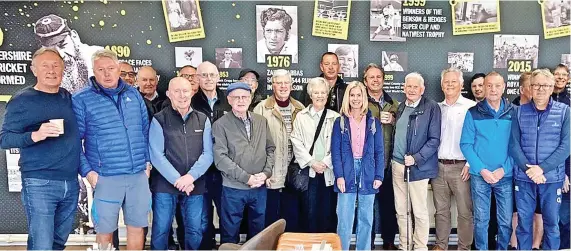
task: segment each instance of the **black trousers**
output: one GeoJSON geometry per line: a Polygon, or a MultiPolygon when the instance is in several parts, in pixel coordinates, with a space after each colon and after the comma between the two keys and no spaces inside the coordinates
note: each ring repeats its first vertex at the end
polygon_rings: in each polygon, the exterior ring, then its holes
{"type": "Polygon", "coordinates": [[[304,226],[302,230],[309,233],[336,233],[337,221],[336,207],[337,203],[337,195],[334,191],[332,186],[326,187],[326,185],[323,174],[316,174],[316,178],[310,178],[309,181],[308,190],[303,194],[302,205],[302,211],[305,216],[300,219],[304,226]]]}

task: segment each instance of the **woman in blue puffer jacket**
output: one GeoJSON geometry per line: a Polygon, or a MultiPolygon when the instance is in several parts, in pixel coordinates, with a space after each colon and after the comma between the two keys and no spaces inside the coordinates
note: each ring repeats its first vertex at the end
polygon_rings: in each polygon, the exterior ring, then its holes
{"type": "Polygon", "coordinates": [[[349,249],[354,220],[356,200],[358,202],[357,207],[358,211],[356,245],[357,250],[370,250],[373,218],[373,207],[375,195],[382,183],[384,171],[384,145],[382,128],[380,122],[368,112],[367,92],[363,83],[356,81],[349,83],[343,101],[341,112],[342,116],[336,119],[333,129],[331,148],[333,169],[336,180],[335,190],[338,194],[337,214],[338,218],[337,232],[341,239],[343,251],[349,249]]]}

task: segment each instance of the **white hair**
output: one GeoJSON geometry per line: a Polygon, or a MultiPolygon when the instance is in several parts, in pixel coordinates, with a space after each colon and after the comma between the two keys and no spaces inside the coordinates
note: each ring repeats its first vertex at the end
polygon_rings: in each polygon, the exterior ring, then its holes
{"type": "Polygon", "coordinates": [[[276,78],[285,76],[286,77],[289,79],[289,82],[292,82],[291,73],[288,71],[284,69],[280,69],[273,71],[273,75],[271,79],[271,80],[273,84],[276,78]]]}
{"type": "Polygon", "coordinates": [[[109,58],[116,62],[118,65],[119,63],[118,58],[116,53],[110,50],[106,49],[102,49],[98,50],[94,53],[93,53],[91,57],[92,65],[94,65],[94,62],[99,59],[102,58],[109,58]]]}
{"type": "Polygon", "coordinates": [[[425,88],[424,81],[424,77],[423,79],[422,75],[417,72],[414,72],[407,74],[405,78],[405,86],[408,79],[415,79],[419,81],[420,86],[422,86],[422,88],[425,88]]]}
{"type": "Polygon", "coordinates": [[[458,75],[458,80],[460,84],[463,84],[464,80],[463,76],[463,72],[457,68],[453,67],[451,67],[446,69],[441,72],[441,82],[443,79],[445,74],[450,72],[457,73],[458,75]]]}
{"type": "Polygon", "coordinates": [[[315,77],[317,78],[312,78],[308,81],[307,86],[307,93],[311,96],[312,93],[315,88],[322,87],[327,91],[329,91],[329,85],[325,79],[321,77],[315,77]]]}

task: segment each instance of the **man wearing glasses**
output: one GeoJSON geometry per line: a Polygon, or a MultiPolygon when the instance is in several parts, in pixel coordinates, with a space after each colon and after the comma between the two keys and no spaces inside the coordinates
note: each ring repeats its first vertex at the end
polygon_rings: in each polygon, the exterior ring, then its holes
{"type": "MultiPolygon", "coordinates": [[[[205,114],[213,124],[218,120],[218,119],[231,110],[231,108],[224,94],[217,86],[217,84],[220,78],[218,69],[210,62],[206,61],[198,65],[195,77],[198,80],[199,88],[198,92],[193,97],[191,103],[192,108],[205,114]]],[[[208,192],[204,196],[204,210],[206,219],[204,219],[203,224],[207,224],[200,248],[199,250],[212,249],[215,235],[213,221],[213,210],[212,201],[215,204],[219,218],[221,213],[220,200],[222,189],[222,178],[220,173],[213,164],[204,175],[208,192]]],[[[222,225],[220,225],[220,231],[223,232],[222,225]]]]}
{"type": "Polygon", "coordinates": [[[199,88],[198,78],[196,74],[197,70],[197,68],[193,66],[189,65],[185,65],[187,66],[183,66],[180,70],[180,75],[178,76],[185,78],[191,82],[191,85],[193,93],[197,93],[199,88]]]}
{"type": "Polygon", "coordinates": [[[265,226],[265,216],[267,195],[266,180],[271,177],[274,163],[274,155],[275,147],[267,120],[263,116],[248,111],[251,100],[251,90],[247,84],[242,82],[236,82],[227,87],[228,101],[232,107],[232,111],[220,118],[213,126],[212,132],[216,143],[214,147],[214,161],[216,166],[222,173],[223,181],[220,218],[221,232],[221,243],[238,243],[240,239],[239,232],[244,210],[248,208],[248,234],[250,238],[263,230],[265,226]]]}
{"type": "Polygon", "coordinates": [[[119,67],[120,65],[120,78],[130,85],[137,88],[135,82],[137,74],[133,69],[133,68],[129,63],[125,62],[120,62],[119,67]]]}
{"type": "Polygon", "coordinates": [[[550,96],[556,84],[555,78],[548,69],[537,69],[532,74],[532,101],[520,107],[512,123],[512,131],[509,149],[517,165],[515,172],[515,194],[518,217],[518,225],[516,231],[516,235],[518,239],[518,250],[532,249],[533,219],[535,206],[538,199],[541,209],[544,227],[544,236],[542,249],[551,250],[558,250],[560,246],[559,213],[562,198],[562,189],[565,178],[565,160],[569,155],[570,150],[569,133],[569,106],[563,103],[555,101],[550,96]]]}
{"type": "Polygon", "coordinates": [[[259,83],[259,79],[260,75],[255,71],[247,68],[242,70],[239,74],[239,81],[248,84],[251,90],[252,98],[251,104],[249,110],[252,111],[264,98],[264,96],[260,93],[262,92],[258,89],[259,83]]]}

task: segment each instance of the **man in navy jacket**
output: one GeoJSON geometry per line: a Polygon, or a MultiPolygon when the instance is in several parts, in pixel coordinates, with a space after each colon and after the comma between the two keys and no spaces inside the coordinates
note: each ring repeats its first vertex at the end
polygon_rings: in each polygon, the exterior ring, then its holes
{"type": "Polygon", "coordinates": [[[410,192],[411,203],[414,210],[415,224],[414,233],[412,237],[414,249],[426,249],[429,235],[429,218],[427,200],[428,183],[430,178],[436,178],[438,174],[438,159],[437,152],[440,144],[441,128],[441,111],[437,103],[423,96],[425,88],[423,77],[417,73],[410,73],[405,78],[404,91],[407,99],[398,106],[394,138],[394,146],[391,163],[393,170],[393,184],[395,195],[395,206],[397,213],[397,219],[399,227],[400,249],[407,250],[407,223],[411,225],[412,219],[407,220],[407,200],[406,167],[410,168],[410,192]]]}
{"type": "Polygon", "coordinates": [[[520,107],[512,123],[512,132],[509,150],[518,167],[515,171],[515,189],[516,205],[518,213],[518,225],[516,231],[516,235],[518,239],[518,248],[524,250],[532,248],[532,231],[534,208],[538,199],[543,218],[544,232],[543,249],[554,250],[560,249],[560,234],[558,226],[559,209],[561,204],[561,190],[565,176],[565,160],[569,155],[570,148],[569,137],[569,107],[565,104],[552,100],[551,96],[555,82],[554,76],[546,69],[538,69],[532,73],[532,101],[520,107]]]}

